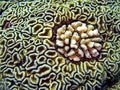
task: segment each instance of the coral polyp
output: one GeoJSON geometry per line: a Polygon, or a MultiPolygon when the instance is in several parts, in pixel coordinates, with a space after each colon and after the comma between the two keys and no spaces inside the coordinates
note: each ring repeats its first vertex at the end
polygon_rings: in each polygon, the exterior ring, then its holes
{"type": "Polygon", "coordinates": [[[83,59],[90,59],[98,57],[101,54],[99,53],[102,47],[101,40],[102,39],[98,36],[100,35],[97,28],[96,30],[93,25],[86,25],[86,24],[79,21],[75,21],[77,22],[74,22],[68,25],[63,25],[57,29],[56,40],[56,48],[60,54],[64,55],[67,59],[68,58],[70,59],[68,60],[79,61],[83,59]]]}

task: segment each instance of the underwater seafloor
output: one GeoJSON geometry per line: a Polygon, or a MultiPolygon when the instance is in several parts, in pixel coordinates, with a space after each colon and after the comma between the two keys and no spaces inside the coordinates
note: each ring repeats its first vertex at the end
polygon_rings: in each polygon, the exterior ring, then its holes
{"type": "Polygon", "coordinates": [[[0,1],[0,90],[120,90],[120,0],[7,0],[5,1],[0,1]]]}

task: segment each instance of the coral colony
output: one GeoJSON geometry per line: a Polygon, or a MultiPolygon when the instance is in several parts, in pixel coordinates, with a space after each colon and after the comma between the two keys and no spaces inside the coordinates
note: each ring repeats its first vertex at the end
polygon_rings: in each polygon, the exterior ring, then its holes
{"type": "MultiPolygon", "coordinates": [[[[120,12],[120,4],[119,0],[36,0],[32,1],[28,0],[16,0],[15,2],[9,1],[0,1],[0,54],[0,90],[107,90],[108,87],[112,86],[116,83],[120,74],[120,12]]],[[[115,90],[120,90],[117,86],[115,90]]]]}
{"type": "Polygon", "coordinates": [[[93,57],[98,57],[99,53],[100,49],[101,51],[102,45],[100,44],[101,40],[101,37],[100,39],[98,29],[94,29],[93,25],[89,25],[87,26],[86,24],[79,21],[75,22],[74,22],[67,26],[65,25],[61,26],[63,27],[58,28],[57,32],[56,39],[57,50],[66,57],[68,57],[70,61],[71,60],[76,61],[80,61],[80,58],[86,58],[91,59],[93,57]]]}

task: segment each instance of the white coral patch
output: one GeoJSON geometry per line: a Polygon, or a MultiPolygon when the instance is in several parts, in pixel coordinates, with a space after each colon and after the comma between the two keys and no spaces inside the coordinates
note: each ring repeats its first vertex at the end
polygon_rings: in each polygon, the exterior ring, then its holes
{"type": "Polygon", "coordinates": [[[70,56],[75,54],[75,52],[72,48],[69,53],[68,51],[68,54],[66,55],[70,56]]]}
{"type": "Polygon", "coordinates": [[[103,40],[99,37],[100,33],[99,35],[99,31],[98,29],[94,29],[94,26],[92,25],[86,25],[86,24],[79,21],[75,21],[77,22],[74,22],[68,25],[63,25],[62,27],[58,28],[56,38],[57,36],[56,42],[57,48],[58,46],[58,51],[66,57],[70,58],[69,59],[69,60],[78,61],[83,60],[80,58],[87,58],[89,59],[99,56],[99,51],[101,50],[102,46],[100,42],[103,40]],[[60,48],[64,47],[63,48],[63,49],[60,48]]]}

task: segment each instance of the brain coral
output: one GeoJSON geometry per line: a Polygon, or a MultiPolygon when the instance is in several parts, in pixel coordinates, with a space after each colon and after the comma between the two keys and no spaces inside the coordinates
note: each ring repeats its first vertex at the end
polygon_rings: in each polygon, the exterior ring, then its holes
{"type": "Polygon", "coordinates": [[[39,0],[31,2],[17,2],[13,3],[9,2],[1,2],[0,13],[0,89],[7,90],[102,90],[109,86],[109,83],[114,84],[112,83],[120,73],[120,20],[120,5],[119,0],[114,1],[110,0],[49,0],[39,0]]]}

